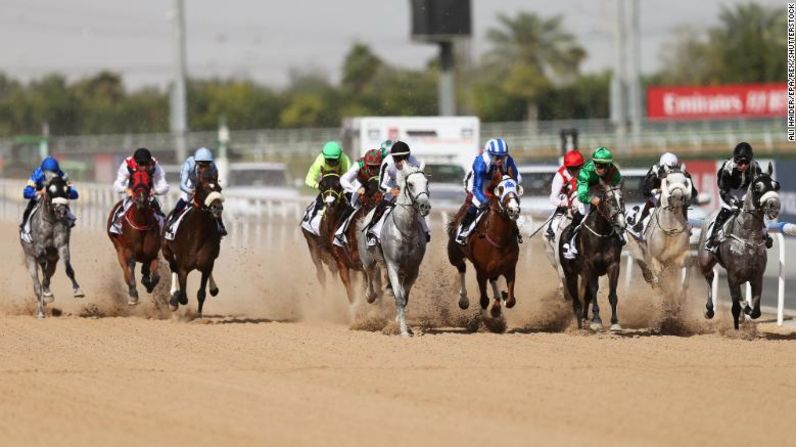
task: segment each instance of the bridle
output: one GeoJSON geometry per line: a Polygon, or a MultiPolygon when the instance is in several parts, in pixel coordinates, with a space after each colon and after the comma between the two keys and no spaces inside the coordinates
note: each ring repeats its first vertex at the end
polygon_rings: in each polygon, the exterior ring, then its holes
{"type": "Polygon", "coordinates": [[[594,235],[598,237],[605,238],[618,234],[616,230],[617,225],[616,222],[616,217],[622,214],[624,206],[621,200],[616,198],[615,191],[621,191],[620,187],[605,186],[601,195],[600,206],[596,207],[596,210],[601,217],[611,224],[612,228],[608,234],[599,233],[588,225],[588,224],[584,219],[583,226],[594,235]],[[607,204],[609,195],[614,202],[617,202],[618,208],[612,215],[608,215],[604,210],[605,204],[607,204]]]}
{"type": "Polygon", "coordinates": [[[406,175],[404,178],[405,187],[403,188],[403,192],[410,201],[410,205],[401,205],[404,206],[410,206],[415,207],[417,200],[420,196],[425,195],[430,201],[430,196],[427,189],[418,193],[413,195],[412,191],[412,185],[409,181],[410,176],[418,174],[425,176],[422,171],[415,171],[406,175]]]}

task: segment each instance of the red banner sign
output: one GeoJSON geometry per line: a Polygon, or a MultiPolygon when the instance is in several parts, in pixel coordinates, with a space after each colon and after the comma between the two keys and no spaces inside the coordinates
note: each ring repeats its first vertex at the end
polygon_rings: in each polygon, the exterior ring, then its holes
{"type": "Polygon", "coordinates": [[[706,119],[752,117],[780,117],[785,118],[787,102],[787,84],[744,84],[709,87],[689,87],[657,86],[649,87],[647,91],[647,116],[651,119],[706,119]]]}

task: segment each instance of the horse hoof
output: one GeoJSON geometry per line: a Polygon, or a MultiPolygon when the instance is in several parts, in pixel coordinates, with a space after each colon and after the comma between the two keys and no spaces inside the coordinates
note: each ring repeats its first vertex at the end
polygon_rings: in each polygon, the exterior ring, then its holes
{"type": "Polygon", "coordinates": [[[514,307],[516,303],[516,299],[515,297],[511,297],[505,303],[507,308],[512,308],[514,307]]]}
{"type": "Polygon", "coordinates": [[[759,310],[752,310],[750,314],[749,315],[752,319],[756,319],[760,317],[761,315],[761,311],[759,310]]]}
{"type": "Polygon", "coordinates": [[[744,311],[743,309],[745,315],[751,315],[752,309],[751,307],[747,305],[747,306],[744,307],[744,311]]]}
{"type": "Polygon", "coordinates": [[[711,319],[713,318],[715,314],[713,309],[708,309],[705,313],[705,318],[707,319],[711,319]]]}
{"type": "Polygon", "coordinates": [[[186,294],[181,294],[178,300],[179,304],[183,305],[187,305],[188,303],[188,299],[186,294]]]}
{"type": "Polygon", "coordinates": [[[45,318],[45,316],[43,312],[39,312],[38,314],[37,312],[36,318],[40,320],[41,320],[45,318]]]}
{"type": "Polygon", "coordinates": [[[219,289],[217,288],[211,288],[209,291],[210,295],[213,297],[217,296],[219,292],[219,289]]]}
{"type": "Polygon", "coordinates": [[[501,307],[498,305],[493,305],[490,312],[492,318],[499,318],[501,315],[501,307]]]}
{"type": "Polygon", "coordinates": [[[469,300],[467,296],[461,296],[458,305],[460,309],[465,310],[469,308],[469,300]]]}
{"type": "Polygon", "coordinates": [[[595,332],[600,331],[603,329],[602,323],[593,321],[590,325],[590,329],[595,332]]]}
{"type": "Polygon", "coordinates": [[[132,297],[132,296],[128,298],[128,304],[129,306],[133,306],[137,305],[139,301],[138,297],[132,297]]]}
{"type": "Polygon", "coordinates": [[[610,331],[615,332],[622,331],[622,328],[620,324],[616,323],[610,326],[610,331]]]}
{"type": "Polygon", "coordinates": [[[489,299],[486,297],[482,297],[480,300],[480,305],[482,309],[487,309],[489,304],[489,299]]]}
{"type": "Polygon", "coordinates": [[[172,312],[177,311],[178,309],[178,305],[176,304],[169,303],[169,307],[172,312]]]}
{"type": "Polygon", "coordinates": [[[42,293],[43,297],[48,298],[54,297],[53,296],[53,294],[50,289],[46,289],[42,291],[42,293]]]}
{"type": "Polygon", "coordinates": [[[85,296],[84,292],[79,288],[77,288],[73,290],[73,297],[76,298],[84,298],[85,296]]]}
{"type": "Polygon", "coordinates": [[[49,304],[53,302],[54,301],[54,297],[52,293],[48,293],[50,294],[43,294],[43,302],[47,304],[49,304]]]}

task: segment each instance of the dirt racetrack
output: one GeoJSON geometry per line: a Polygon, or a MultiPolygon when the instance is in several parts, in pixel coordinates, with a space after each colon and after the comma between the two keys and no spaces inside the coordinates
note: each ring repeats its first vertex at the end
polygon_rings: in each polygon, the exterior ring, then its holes
{"type": "MultiPolygon", "coordinates": [[[[703,289],[696,280],[684,324],[666,324],[660,298],[641,282],[620,291],[619,318],[628,330],[624,335],[581,333],[570,326],[568,305],[557,296],[554,274],[536,245],[524,244],[518,285],[518,307],[507,311],[508,333],[468,332],[462,328],[475,314],[457,310],[454,270],[445,262],[442,237],[438,231],[409,304],[409,316],[418,337],[406,340],[391,335],[392,304],[386,299],[379,305],[356,304],[351,311],[336,281],[325,294],[316,283],[302,241],[289,243],[287,252],[222,248],[217,274],[221,294],[205,303],[207,318],[198,321],[182,308],[176,316],[155,306],[142,289],[142,304],[129,310],[113,248],[104,235],[77,230],[72,243],[75,269],[87,298],[73,300],[61,266],[54,282],[56,316],[40,322],[32,317],[31,288],[13,225],[3,224],[0,323],[0,445],[458,445],[713,445],[786,444],[793,435],[792,411],[796,400],[796,351],[793,341],[764,339],[749,324],[739,335],[728,330],[728,312],[723,308],[712,323],[700,318],[703,289]]],[[[604,321],[611,315],[604,292],[600,293],[604,321]]],[[[189,292],[191,309],[195,308],[195,277],[189,292]]],[[[476,302],[476,290],[471,282],[470,296],[476,302]]]]}

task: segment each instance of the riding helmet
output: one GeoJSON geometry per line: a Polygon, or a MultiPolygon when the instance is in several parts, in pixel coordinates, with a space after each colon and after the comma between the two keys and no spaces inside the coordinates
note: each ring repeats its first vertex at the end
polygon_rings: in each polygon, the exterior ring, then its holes
{"type": "Polygon", "coordinates": [[[363,157],[363,161],[364,165],[369,166],[373,166],[377,167],[381,165],[382,161],[382,151],[379,147],[379,149],[372,149],[367,151],[363,157]]]}
{"type": "Polygon", "coordinates": [[[675,168],[675,167],[679,166],[679,161],[676,155],[670,152],[665,152],[667,153],[662,154],[659,161],[659,166],[663,167],[664,166],[671,168],[675,168]]]}
{"type": "Polygon", "coordinates": [[[592,160],[596,163],[611,164],[613,163],[612,154],[610,150],[607,147],[601,146],[595,149],[592,155],[592,160]]]}
{"type": "Polygon", "coordinates": [[[584,159],[580,151],[576,150],[570,150],[565,154],[564,159],[564,166],[567,168],[577,168],[581,167],[584,163],[584,159]]]}
{"type": "Polygon", "coordinates": [[[485,145],[484,150],[489,154],[493,156],[504,156],[508,155],[509,149],[508,144],[501,138],[495,138],[487,141],[485,145]]]}
{"type": "Polygon", "coordinates": [[[54,157],[48,156],[42,161],[41,166],[41,170],[47,172],[47,171],[52,172],[57,172],[60,170],[58,162],[54,157]]]}
{"type": "Polygon", "coordinates": [[[138,164],[148,164],[152,162],[152,156],[150,151],[146,148],[139,148],[134,152],[133,157],[134,161],[138,164]]]}
{"type": "Polygon", "coordinates": [[[753,157],[753,152],[752,148],[750,144],[746,142],[740,142],[735,148],[733,152],[733,158],[735,162],[745,161],[747,163],[752,161],[753,157]]]}
{"type": "Polygon", "coordinates": [[[195,162],[213,162],[213,156],[212,152],[208,149],[204,147],[200,147],[195,151],[194,158],[195,162]]]}
{"type": "Polygon", "coordinates": [[[329,141],[325,143],[322,152],[324,159],[338,160],[342,157],[342,147],[338,142],[334,141],[329,141]]]}
{"type": "Polygon", "coordinates": [[[409,146],[404,142],[399,140],[399,141],[394,142],[391,148],[390,153],[394,158],[405,158],[409,156],[411,152],[409,146]]]}

